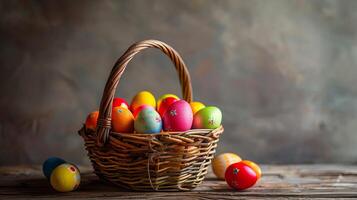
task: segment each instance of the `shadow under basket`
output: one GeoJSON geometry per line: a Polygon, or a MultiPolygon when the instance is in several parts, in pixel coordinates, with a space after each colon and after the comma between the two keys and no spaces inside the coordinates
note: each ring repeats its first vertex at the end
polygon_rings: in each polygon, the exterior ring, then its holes
{"type": "Polygon", "coordinates": [[[111,131],[111,121],[112,103],[119,80],[127,65],[134,55],[144,49],[152,47],[160,49],[171,59],[175,66],[179,76],[184,100],[188,102],[192,102],[192,93],[190,77],[187,69],[182,59],[174,49],[165,43],[155,40],[146,40],[134,44],[118,59],[113,68],[107,82],[104,90],[100,107],[97,127],[96,131],[87,129],[83,126],[79,133],[83,138],[85,142],[85,146],[93,166],[95,172],[100,178],[124,188],[141,191],[183,191],[192,190],[202,183],[215,152],[219,138],[224,130],[222,126],[216,129],[194,129],[183,132],[164,132],[153,134],[127,133],[117,133],[111,131]]]}

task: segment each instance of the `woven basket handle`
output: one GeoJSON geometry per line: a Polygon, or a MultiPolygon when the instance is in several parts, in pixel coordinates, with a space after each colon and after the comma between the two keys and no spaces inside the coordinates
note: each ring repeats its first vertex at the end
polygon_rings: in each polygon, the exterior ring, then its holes
{"type": "Polygon", "coordinates": [[[178,53],[170,46],[160,41],[156,40],[143,40],[145,41],[138,42],[129,47],[127,51],[119,58],[113,67],[105,87],[101,101],[99,112],[99,117],[97,127],[97,145],[102,146],[105,144],[109,137],[111,126],[112,104],[116,89],[120,79],[127,65],[134,56],[141,51],[147,48],[153,47],[159,49],[169,57],[174,64],[178,74],[182,90],[183,98],[188,102],[192,102],[192,89],[190,77],[189,73],[184,62],[178,53]]]}

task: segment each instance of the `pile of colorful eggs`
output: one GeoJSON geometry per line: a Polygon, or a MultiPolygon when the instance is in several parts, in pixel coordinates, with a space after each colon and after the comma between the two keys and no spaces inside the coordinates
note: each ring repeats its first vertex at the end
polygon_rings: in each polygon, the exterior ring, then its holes
{"type": "Polygon", "coordinates": [[[228,185],[233,188],[239,190],[243,190],[253,186],[260,178],[262,173],[260,167],[252,161],[246,160],[242,160],[238,155],[231,153],[224,153],[213,158],[212,164],[212,168],[215,175],[220,179],[225,179],[228,185]]]}
{"type": "MultiPolygon", "coordinates": [[[[156,101],[155,97],[148,91],[141,91],[135,95],[131,102],[130,106],[123,98],[114,98],[112,108],[112,131],[122,133],[133,133],[134,131],[137,133],[158,133],[162,131],[168,131],[172,132],[179,131],[186,131],[192,129],[213,129],[218,128],[221,124],[222,118],[222,114],[219,108],[212,106],[206,106],[200,102],[193,102],[189,103],[173,94],[166,94],[162,96],[156,101]]],[[[99,113],[96,111],[89,114],[85,123],[85,128],[95,130],[99,113]]]]}
{"type": "Polygon", "coordinates": [[[60,158],[56,157],[49,157],[43,164],[43,168],[42,166],[43,172],[44,174],[49,181],[53,189],[60,192],[68,192],[77,189],[80,183],[80,173],[78,169],[75,165],[67,163],[66,162],[66,161],[60,158]]]}

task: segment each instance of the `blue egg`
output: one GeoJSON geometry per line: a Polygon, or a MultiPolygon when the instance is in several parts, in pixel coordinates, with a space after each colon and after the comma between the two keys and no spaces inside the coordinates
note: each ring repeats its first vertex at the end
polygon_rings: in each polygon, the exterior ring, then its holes
{"type": "Polygon", "coordinates": [[[136,132],[141,133],[157,133],[161,132],[162,128],[162,122],[161,118],[159,114],[154,108],[148,107],[149,108],[144,108],[144,109],[140,111],[137,117],[134,122],[134,127],[136,132]]]}
{"type": "Polygon", "coordinates": [[[58,166],[64,163],[66,163],[66,161],[60,158],[56,157],[51,157],[47,159],[43,164],[42,169],[45,176],[49,179],[53,170],[58,166]]]}

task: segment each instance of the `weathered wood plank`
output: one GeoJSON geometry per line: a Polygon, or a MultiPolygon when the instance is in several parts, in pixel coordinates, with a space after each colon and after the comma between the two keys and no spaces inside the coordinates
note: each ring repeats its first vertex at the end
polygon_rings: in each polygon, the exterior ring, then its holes
{"type": "Polygon", "coordinates": [[[80,167],[82,178],[82,182],[80,188],[76,191],[68,193],[59,193],[52,190],[47,181],[43,176],[39,167],[27,166],[5,167],[0,167],[0,199],[36,199],[41,198],[80,199],[158,199],[162,198],[169,199],[232,199],[261,198],[357,198],[357,166],[329,165],[294,165],[288,166],[263,166],[263,177],[253,188],[241,192],[230,189],[224,181],[217,180],[211,172],[209,174],[201,186],[194,190],[189,192],[135,192],[115,187],[107,183],[101,181],[92,173],[91,167],[80,167]]]}

